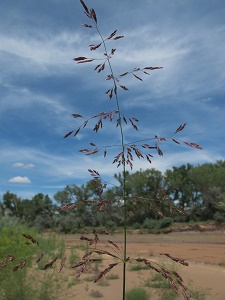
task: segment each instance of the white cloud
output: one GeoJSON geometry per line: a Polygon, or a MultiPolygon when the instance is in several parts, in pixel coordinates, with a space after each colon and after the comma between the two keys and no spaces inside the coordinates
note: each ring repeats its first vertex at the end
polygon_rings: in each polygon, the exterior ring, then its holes
{"type": "Polygon", "coordinates": [[[19,167],[23,168],[28,169],[35,167],[35,165],[30,163],[31,164],[19,163],[15,163],[14,162],[13,167],[19,167]]]}
{"type": "Polygon", "coordinates": [[[9,178],[9,182],[14,183],[31,183],[30,179],[27,177],[15,176],[17,177],[14,177],[10,179],[9,178]]]}
{"type": "MultiPolygon", "coordinates": [[[[103,154],[92,156],[86,156],[73,151],[65,153],[56,154],[32,148],[22,148],[18,149],[11,145],[7,145],[7,150],[0,150],[0,156],[6,161],[12,161],[16,152],[18,158],[22,161],[27,160],[32,161],[37,168],[32,168],[32,176],[37,178],[38,182],[42,177],[43,182],[48,185],[50,185],[54,182],[64,180],[68,181],[72,179],[87,180],[91,179],[87,170],[90,168],[98,171],[103,177],[106,176],[107,178],[112,177],[114,173],[121,172],[121,169],[116,169],[116,164],[112,164],[115,154],[115,150],[108,151],[106,158],[102,159],[103,154]]],[[[163,172],[167,169],[177,165],[189,163],[194,164],[208,162],[212,162],[222,158],[218,155],[212,153],[213,149],[201,151],[180,145],[181,146],[174,147],[178,149],[171,148],[173,144],[172,145],[168,144],[168,149],[166,146],[162,148],[164,155],[163,157],[159,157],[156,153],[151,153],[155,156],[152,160],[152,164],[147,163],[145,160],[140,160],[136,159],[134,163],[134,171],[148,168],[155,168],[163,172]]],[[[26,177],[17,176],[9,180],[11,182],[17,182],[30,183],[30,180],[26,177]]],[[[16,167],[23,167],[24,163],[16,163],[16,167]]]]}

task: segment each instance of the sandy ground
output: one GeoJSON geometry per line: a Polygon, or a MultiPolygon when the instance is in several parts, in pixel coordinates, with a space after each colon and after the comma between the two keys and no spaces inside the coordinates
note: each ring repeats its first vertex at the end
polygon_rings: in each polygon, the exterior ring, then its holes
{"type": "MultiPolygon", "coordinates": [[[[156,235],[144,234],[140,235],[134,234],[129,234],[127,238],[127,256],[134,257],[144,257],[154,262],[160,262],[167,266],[174,267],[184,280],[184,284],[187,285],[192,281],[192,289],[196,289],[199,291],[208,289],[209,293],[204,299],[209,300],[225,300],[225,232],[204,233],[194,232],[186,232],[184,233],[172,233],[164,235],[156,235]],[[188,267],[171,262],[171,260],[163,258],[159,253],[169,253],[170,255],[184,259],[189,263],[188,267]]],[[[93,269],[86,273],[82,274],[79,282],[62,292],[60,300],[65,299],[87,300],[94,299],[93,293],[101,293],[102,297],[98,299],[118,300],[122,298],[122,265],[116,266],[110,273],[117,276],[117,279],[107,280],[107,277],[97,283],[89,281],[94,278],[111,263],[115,262],[110,257],[106,257],[97,268],[100,270],[93,269]]],[[[154,273],[148,270],[130,271],[128,263],[127,282],[127,289],[135,287],[144,287],[147,280],[151,279],[154,273]]],[[[81,235],[68,235],[64,237],[68,250],[75,245],[82,243],[79,239],[81,235]]],[[[155,300],[160,300],[162,296],[159,289],[154,289],[145,287],[150,294],[150,299],[155,300]]],[[[63,275],[68,276],[70,282],[75,282],[75,271],[65,268],[63,275]]],[[[123,237],[120,234],[112,237],[104,236],[103,239],[109,239],[121,246],[123,237]]],[[[103,244],[101,248],[109,251],[111,250],[109,246],[103,244]]],[[[197,298],[191,299],[202,299],[199,294],[197,298]]]]}

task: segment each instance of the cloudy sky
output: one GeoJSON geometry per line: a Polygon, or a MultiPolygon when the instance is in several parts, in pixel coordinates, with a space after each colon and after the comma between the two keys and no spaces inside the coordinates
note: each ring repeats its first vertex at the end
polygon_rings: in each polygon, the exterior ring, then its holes
{"type": "MultiPolygon", "coordinates": [[[[87,126],[75,137],[63,138],[66,133],[79,127],[84,120],[80,118],[73,118],[70,114],[79,114],[88,118],[102,111],[109,112],[116,108],[114,98],[110,100],[104,92],[111,88],[112,82],[104,80],[110,72],[107,68],[99,74],[94,69],[99,62],[77,64],[71,59],[81,56],[92,58],[102,58],[104,50],[100,48],[95,51],[90,52],[88,45],[99,43],[99,36],[94,29],[84,28],[81,24],[90,23],[79,0],[21,0],[10,0],[1,2],[0,19],[0,188],[0,198],[8,190],[23,198],[30,197],[40,192],[53,196],[59,190],[69,183],[81,184],[91,179],[87,168],[98,170],[105,180],[113,182],[112,175],[119,171],[112,162],[120,148],[112,147],[104,160],[102,153],[92,156],[81,155],[78,150],[90,147],[90,142],[100,146],[120,144],[119,131],[114,122],[105,122],[102,129],[96,134],[93,130],[94,123],[90,121],[87,126]]],[[[205,149],[201,151],[184,145],[177,145],[170,140],[159,144],[165,155],[159,157],[154,151],[151,165],[142,160],[134,160],[134,170],[152,167],[162,171],[185,163],[200,164],[225,159],[225,98],[225,50],[225,8],[223,0],[167,0],[115,0],[111,1],[99,0],[86,0],[87,7],[94,7],[97,15],[99,29],[105,38],[117,28],[117,35],[124,35],[124,39],[107,42],[108,51],[116,47],[116,51],[111,61],[115,75],[134,70],[135,67],[162,66],[163,69],[150,72],[150,76],[137,73],[144,81],[137,80],[133,75],[124,77],[120,84],[128,87],[129,91],[118,90],[121,110],[125,115],[139,119],[137,132],[129,125],[124,125],[125,143],[151,138],[156,135],[160,137],[169,136],[183,123],[187,123],[185,129],[177,134],[177,138],[200,144],[205,149]]]]}

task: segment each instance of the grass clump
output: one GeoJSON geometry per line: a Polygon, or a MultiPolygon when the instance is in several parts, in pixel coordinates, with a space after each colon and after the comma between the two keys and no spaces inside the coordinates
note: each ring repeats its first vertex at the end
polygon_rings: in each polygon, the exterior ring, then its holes
{"type": "Polygon", "coordinates": [[[128,290],[126,293],[126,298],[124,299],[129,300],[147,300],[149,299],[149,295],[145,289],[141,288],[135,288],[128,290]]]}
{"type": "Polygon", "coordinates": [[[149,270],[149,267],[143,264],[134,264],[136,265],[131,265],[129,269],[131,271],[136,271],[145,270],[149,270]]]}
{"type": "Polygon", "coordinates": [[[114,280],[119,279],[119,275],[117,274],[111,273],[105,277],[107,278],[105,279],[110,280],[114,280]]]}
{"type": "Polygon", "coordinates": [[[105,287],[110,285],[108,281],[103,278],[101,278],[98,282],[97,284],[100,286],[105,287]]]}
{"type": "Polygon", "coordinates": [[[146,281],[145,286],[152,287],[150,288],[165,289],[170,289],[171,287],[171,286],[168,282],[162,275],[163,274],[156,273],[151,277],[152,278],[146,281]]]}
{"type": "Polygon", "coordinates": [[[94,298],[102,298],[103,296],[103,295],[100,291],[96,290],[92,290],[90,294],[91,297],[94,298]]]}
{"type": "Polygon", "coordinates": [[[189,283],[189,289],[188,289],[190,297],[191,297],[191,299],[201,300],[205,300],[207,295],[211,294],[210,293],[210,289],[206,289],[200,288],[195,287],[192,281],[190,282],[189,283]]]}

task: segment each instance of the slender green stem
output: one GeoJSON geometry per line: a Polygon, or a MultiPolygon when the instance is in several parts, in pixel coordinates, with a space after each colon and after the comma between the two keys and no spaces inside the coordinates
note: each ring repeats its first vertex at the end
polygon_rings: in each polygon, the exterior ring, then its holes
{"type": "Polygon", "coordinates": [[[127,213],[126,192],[126,166],[124,152],[125,154],[125,146],[123,129],[122,122],[122,118],[121,114],[119,101],[117,91],[117,86],[112,67],[108,54],[104,39],[103,38],[98,28],[96,22],[95,24],[96,28],[101,39],[103,43],[105,51],[106,56],[107,54],[107,59],[108,63],[111,73],[114,85],[114,89],[116,101],[116,104],[118,112],[120,122],[119,123],[120,132],[121,140],[121,145],[123,154],[122,158],[123,176],[122,189],[123,193],[124,209],[124,243],[123,262],[123,298],[121,299],[125,300],[126,286],[126,271],[127,241],[127,213]]]}

